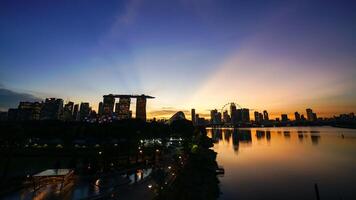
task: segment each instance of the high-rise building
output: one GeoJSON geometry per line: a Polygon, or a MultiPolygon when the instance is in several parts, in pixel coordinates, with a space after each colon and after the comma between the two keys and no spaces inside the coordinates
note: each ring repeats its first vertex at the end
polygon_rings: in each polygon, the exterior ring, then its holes
{"type": "Polygon", "coordinates": [[[259,113],[260,112],[255,111],[254,114],[255,122],[258,123],[260,122],[259,113]]]}
{"type": "Polygon", "coordinates": [[[121,97],[118,104],[116,104],[116,107],[115,112],[117,113],[118,117],[118,119],[130,119],[131,117],[130,107],[131,99],[128,97],[121,97]]]}
{"type": "Polygon", "coordinates": [[[33,120],[39,120],[42,107],[42,103],[38,102],[20,102],[18,107],[17,118],[16,120],[22,121],[33,120]]]}
{"type": "Polygon", "coordinates": [[[103,99],[103,114],[105,115],[109,115],[110,117],[113,113],[114,109],[115,99],[114,95],[110,94],[111,95],[105,95],[103,99]]]}
{"type": "Polygon", "coordinates": [[[250,118],[249,109],[247,108],[243,108],[242,111],[242,122],[246,122],[244,123],[249,122],[250,122],[250,118]]]}
{"type": "Polygon", "coordinates": [[[91,109],[89,105],[89,103],[85,102],[83,102],[80,104],[79,119],[82,121],[86,120],[89,116],[91,111],[91,109]]]}
{"type": "Polygon", "coordinates": [[[305,116],[302,114],[301,116],[301,120],[304,121],[306,120],[305,116]]]}
{"type": "Polygon", "coordinates": [[[137,97],[136,108],[136,118],[139,119],[143,119],[141,120],[146,121],[146,102],[147,100],[145,96],[144,95],[140,95],[142,96],[137,97]]]}
{"type": "Polygon", "coordinates": [[[293,113],[295,114],[295,119],[296,121],[300,121],[301,119],[301,117],[299,113],[297,112],[293,113]]]}
{"type": "Polygon", "coordinates": [[[259,118],[260,122],[263,122],[264,121],[263,114],[261,113],[259,113],[259,118]]]}
{"type": "Polygon", "coordinates": [[[63,120],[68,121],[74,120],[73,119],[73,114],[74,102],[69,101],[68,103],[64,105],[63,112],[63,120]]]}
{"type": "Polygon", "coordinates": [[[317,119],[317,115],[314,111],[313,113],[313,121],[316,121],[317,119]]]}
{"type": "Polygon", "coordinates": [[[195,116],[196,118],[195,113],[195,109],[191,109],[191,119],[194,126],[196,123],[196,119],[195,116]]]}
{"type": "Polygon", "coordinates": [[[289,121],[288,116],[287,114],[282,114],[281,116],[281,120],[284,122],[289,121]]]}
{"type": "Polygon", "coordinates": [[[269,116],[267,111],[265,109],[263,112],[263,116],[265,121],[269,121],[269,116]]]}
{"type": "Polygon", "coordinates": [[[306,109],[307,113],[307,117],[308,121],[314,121],[313,110],[309,108],[306,109]]]}
{"type": "Polygon", "coordinates": [[[40,119],[45,120],[59,120],[62,114],[63,110],[63,101],[62,99],[50,98],[46,98],[41,110],[40,119]]]}
{"type": "Polygon", "coordinates": [[[230,105],[230,109],[231,123],[234,124],[238,124],[239,120],[238,118],[238,114],[236,106],[234,103],[231,103],[230,105]]]}
{"type": "Polygon", "coordinates": [[[211,115],[209,116],[211,116],[210,123],[213,124],[220,124],[221,122],[221,117],[222,117],[220,112],[219,112],[215,109],[211,111],[211,115]]]}
{"type": "Polygon", "coordinates": [[[79,119],[79,104],[75,104],[73,110],[73,120],[78,121],[79,119]]]}
{"type": "Polygon", "coordinates": [[[210,113],[210,123],[213,124],[214,124],[215,116],[217,114],[217,110],[215,109],[213,110],[211,110],[210,113]]]}
{"type": "Polygon", "coordinates": [[[217,112],[216,117],[216,124],[221,124],[222,122],[222,116],[221,112],[217,112]]]}
{"type": "Polygon", "coordinates": [[[99,116],[103,115],[103,102],[99,102],[98,109],[98,114],[99,116]]]}
{"type": "Polygon", "coordinates": [[[226,109],[223,113],[223,122],[226,123],[230,123],[231,121],[230,117],[227,110],[226,109]]]}

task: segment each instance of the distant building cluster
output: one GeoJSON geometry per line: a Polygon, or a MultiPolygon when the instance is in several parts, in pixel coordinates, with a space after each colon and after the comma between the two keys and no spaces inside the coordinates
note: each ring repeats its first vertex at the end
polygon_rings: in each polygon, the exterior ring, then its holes
{"type": "MultiPolygon", "coordinates": [[[[288,114],[281,114],[280,117],[271,120],[267,109],[262,112],[254,111],[253,114],[254,119],[250,119],[250,109],[246,108],[237,108],[237,104],[233,103],[229,103],[229,109],[223,109],[219,112],[216,108],[210,111],[210,120],[201,117],[197,114],[195,109],[191,109],[191,118],[194,125],[201,126],[205,125],[216,126],[272,126],[278,124],[285,124],[294,123],[292,124],[300,123],[298,124],[307,123],[314,123],[331,120],[329,118],[327,119],[318,118],[316,113],[310,108],[306,108],[306,117],[298,112],[294,112],[294,120],[289,118],[288,114]]],[[[354,112],[347,114],[342,114],[339,116],[335,116],[331,119],[340,121],[355,120],[354,112]]]]}
{"type": "Polygon", "coordinates": [[[98,106],[98,113],[94,111],[88,102],[83,102],[79,104],[69,101],[65,105],[63,99],[57,98],[46,98],[44,102],[20,102],[17,108],[11,108],[6,112],[2,112],[0,115],[0,120],[3,121],[7,120],[10,121],[19,121],[42,120],[53,120],[74,121],[97,122],[109,122],[115,120],[128,119],[132,118],[132,112],[130,109],[131,98],[137,98],[136,109],[136,118],[146,120],[146,98],[154,98],[154,97],[143,95],[111,95],[103,95],[103,102],[100,102],[98,106]],[[115,98],[119,98],[119,102],[115,104],[115,98]]]}
{"type": "Polygon", "coordinates": [[[221,113],[216,109],[210,111],[210,121],[203,118],[198,116],[200,115],[195,113],[195,109],[192,109],[191,113],[193,124],[198,126],[210,124],[211,125],[217,125],[228,124],[235,125],[239,124],[250,123],[250,110],[247,108],[237,108],[236,104],[234,103],[230,103],[230,109],[229,107],[230,112],[227,110],[222,109],[221,113]]]}

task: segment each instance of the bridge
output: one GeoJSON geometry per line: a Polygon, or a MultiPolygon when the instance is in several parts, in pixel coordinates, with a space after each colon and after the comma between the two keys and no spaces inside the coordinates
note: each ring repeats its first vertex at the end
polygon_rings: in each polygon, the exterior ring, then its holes
{"type": "Polygon", "coordinates": [[[115,113],[117,113],[119,119],[126,119],[131,118],[132,113],[130,110],[130,106],[131,98],[135,98],[137,99],[136,104],[136,118],[139,119],[146,121],[146,107],[147,99],[152,99],[156,97],[154,97],[142,94],[143,95],[136,95],[116,94],[109,94],[103,96],[103,106],[102,110],[104,115],[112,115],[114,111],[114,104],[115,106],[115,113]],[[115,103],[115,99],[119,97],[119,103],[115,103]]]}

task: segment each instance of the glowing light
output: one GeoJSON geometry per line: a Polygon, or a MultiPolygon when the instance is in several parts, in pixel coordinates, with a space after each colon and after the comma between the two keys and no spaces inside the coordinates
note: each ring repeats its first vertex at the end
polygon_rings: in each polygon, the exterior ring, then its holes
{"type": "Polygon", "coordinates": [[[153,187],[150,183],[148,186],[149,190],[150,189],[153,187]]]}

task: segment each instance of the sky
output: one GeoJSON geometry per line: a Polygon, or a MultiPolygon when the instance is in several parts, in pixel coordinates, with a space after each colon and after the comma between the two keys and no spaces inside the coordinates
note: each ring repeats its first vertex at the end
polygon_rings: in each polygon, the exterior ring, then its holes
{"type": "Polygon", "coordinates": [[[254,111],[268,110],[271,116],[283,113],[293,114],[296,110],[304,114],[306,108],[311,107],[320,116],[330,116],[341,113],[356,112],[356,2],[344,0],[337,1],[323,0],[267,1],[263,0],[249,1],[227,0],[118,0],[34,1],[2,0],[0,4],[0,109],[5,110],[11,107],[16,107],[19,100],[39,100],[49,97],[56,97],[76,102],[89,102],[96,109],[104,94],[145,94],[157,97],[148,101],[148,117],[168,117],[180,110],[189,115],[190,108],[195,108],[203,117],[212,109],[221,109],[227,102],[235,102],[242,107],[246,107],[254,111]]]}

